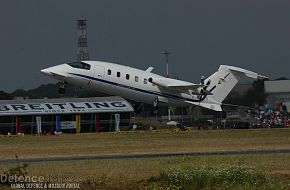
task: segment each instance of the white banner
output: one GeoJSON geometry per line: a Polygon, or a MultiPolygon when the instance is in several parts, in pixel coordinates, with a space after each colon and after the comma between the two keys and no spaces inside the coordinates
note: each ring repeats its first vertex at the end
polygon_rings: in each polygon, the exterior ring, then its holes
{"type": "Polygon", "coordinates": [[[61,129],[76,129],[76,121],[61,121],[61,129]]]}
{"type": "Polygon", "coordinates": [[[110,112],[123,112],[132,111],[132,108],[127,101],[102,101],[100,102],[74,102],[52,103],[38,103],[16,104],[0,104],[0,116],[11,115],[34,115],[55,114],[79,113],[87,113],[110,112]]]}
{"type": "Polygon", "coordinates": [[[36,116],[36,130],[38,135],[40,135],[42,132],[42,126],[41,122],[42,122],[41,120],[41,116],[36,116]]]}
{"type": "Polygon", "coordinates": [[[120,132],[120,114],[115,114],[115,131],[120,132]]]}

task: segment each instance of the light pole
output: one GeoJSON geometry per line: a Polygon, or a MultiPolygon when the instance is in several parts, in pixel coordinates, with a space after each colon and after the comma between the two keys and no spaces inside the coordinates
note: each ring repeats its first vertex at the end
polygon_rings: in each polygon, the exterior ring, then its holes
{"type": "MultiPolygon", "coordinates": [[[[172,54],[171,53],[167,51],[167,49],[165,49],[165,51],[161,54],[164,54],[166,58],[166,76],[168,79],[169,75],[169,68],[168,59],[168,55],[172,54]]],[[[170,122],[171,119],[171,115],[170,108],[168,105],[168,119],[170,122]]]]}

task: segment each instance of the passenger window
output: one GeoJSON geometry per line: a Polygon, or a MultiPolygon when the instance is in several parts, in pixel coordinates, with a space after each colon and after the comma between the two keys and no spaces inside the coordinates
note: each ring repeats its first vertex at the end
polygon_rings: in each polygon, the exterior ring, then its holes
{"type": "Polygon", "coordinates": [[[121,76],[120,72],[117,72],[117,77],[120,77],[121,76]]]}
{"type": "Polygon", "coordinates": [[[126,74],[126,78],[128,81],[130,77],[129,74],[126,74]]]}
{"type": "Polygon", "coordinates": [[[148,79],[144,78],[144,84],[147,84],[147,80],[148,79]]]}
{"type": "Polygon", "coordinates": [[[111,70],[109,68],[108,73],[108,75],[111,75],[111,70]]]}
{"type": "Polygon", "coordinates": [[[155,85],[156,84],[152,83],[153,79],[151,78],[149,78],[148,80],[154,87],[155,85]]]}
{"type": "Polygon", "coordinates": [[[138,76],[135,76],[135,82],[138,82],[139,80],[138,76]]]}

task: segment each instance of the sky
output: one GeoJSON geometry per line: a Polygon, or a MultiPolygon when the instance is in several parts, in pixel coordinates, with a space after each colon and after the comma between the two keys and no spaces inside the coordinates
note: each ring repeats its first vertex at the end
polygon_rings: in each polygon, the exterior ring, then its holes
{"type": "Polygon", "coordinates": [[[1,0],[0,13],[0,53],[1,57],[0,82],[0,90],[11,92],[19,88],[28,89],[34,88],[42,84],[55,83],[56,81],[40,73],[41,69],[66,62],[75,61],[77,57],[77,33],[76,20],[84,16],[88,22],[88,40],[90,59],[117,63],[143,69],[153,66],[155,73],[165,75],[166,70],[165,57],[161,54],[165,48],[172,53],[169,57],[169,75],[188,81],[199,83],[201,75],[208,76],[217,70],[220,64],[237,66],[254,71],[274,79],[280,77],[290,77],[290,0],[168,0],[40,0],[1,0]]]}

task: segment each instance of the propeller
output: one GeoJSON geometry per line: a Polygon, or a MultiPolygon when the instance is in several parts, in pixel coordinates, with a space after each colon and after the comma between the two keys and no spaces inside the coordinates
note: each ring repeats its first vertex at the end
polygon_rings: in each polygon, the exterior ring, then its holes
{"type": "Polygon", "coordinates": [[[208,95],[212,95],[212,93],[207,90],[207,87],[210,85],[211,81],[210,79],[208,80],[206,84],[204,84],[205,80],[205,77],[203,76],[201,76],[201,83],[203,87],[200,89],[200,95],[199,93],[198,98],[201,100],[204,96],[208,95]]]}

